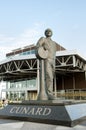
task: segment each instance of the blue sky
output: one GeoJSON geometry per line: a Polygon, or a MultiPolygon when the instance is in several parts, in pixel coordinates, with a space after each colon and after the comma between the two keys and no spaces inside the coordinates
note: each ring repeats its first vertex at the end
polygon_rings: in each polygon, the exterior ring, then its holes
{"type": "Polygon", "coordinates": [[[14,49],[29,45],[34,43],[35,45],[37,41],[41,36],[44,36],[44,32],[46,28],[51,28],[53,32],[53,34],[52,39],[66,48],[66,49],[71,50],[76,50],[85,56],[86,56],[86,0],[0,0],[0,60],[4,59],[5,58],[5,54],[9,52],[14,49]]]}

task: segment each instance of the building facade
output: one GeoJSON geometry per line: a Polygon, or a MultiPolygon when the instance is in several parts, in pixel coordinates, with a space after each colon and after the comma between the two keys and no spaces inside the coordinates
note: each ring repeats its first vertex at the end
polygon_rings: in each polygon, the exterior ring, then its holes
{"type": "MultiPolygon", "coordinates": [[[[6,55],[6,59],[4,61],[0,62],[0,80],[6,82],[6,88],[4,89],[2,89],[2,93],[5,92],[6,92],[6,97],[7,99],[16,100],[33,100],[37,99],[37,97],[39,90],[39,75],[40,71],[39,61],[35,56],[35,45],[32,45],[28,46],[24,46],[26,47],[16,49],[6,55]]],[[[75,51],[69,51],[67,50],[63,47],[58,44],[57,45],[56,61],[55,66],[55,75],[54,80],[53,93],[56,97],[60,98],[71,99],[85,99],[86,97],[86,59],[75,51]]]]}

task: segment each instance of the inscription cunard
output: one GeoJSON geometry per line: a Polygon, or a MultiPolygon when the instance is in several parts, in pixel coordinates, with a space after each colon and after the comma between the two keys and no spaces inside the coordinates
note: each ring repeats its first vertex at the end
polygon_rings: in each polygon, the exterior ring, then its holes
{"type": "Polygon", "coordinates": [[[38,115],[41,116],[39,115],[46,116],[47,116],[51,114],[51,108],[45,107],[36,107],[38,108],[34,107],[28,107],[14,106],[16,107],[12,107],[10,110],[10,113],[15,114],[21,114],[34,115],[38,115]]]}

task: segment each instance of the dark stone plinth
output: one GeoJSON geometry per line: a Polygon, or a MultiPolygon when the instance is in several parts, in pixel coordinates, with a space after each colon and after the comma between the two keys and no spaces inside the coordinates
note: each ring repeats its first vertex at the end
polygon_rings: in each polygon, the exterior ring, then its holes
{"type": "Polygon", "coordinates": [[[28,121],[42,123],[51,124],[67,126],[74,126],[82,121],[84,121],[86,118],[86,103],[78,103],[66,102],[50,101],[25,101],[21,103],[12,103],[8,105],[2,109],[0,111],[0,118],[20,120],[24,121],[28,121]]]}

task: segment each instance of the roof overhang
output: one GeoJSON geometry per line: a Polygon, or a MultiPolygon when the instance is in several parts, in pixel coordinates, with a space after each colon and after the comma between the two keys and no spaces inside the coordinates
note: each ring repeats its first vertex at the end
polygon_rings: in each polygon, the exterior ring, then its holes
{"type": "MultiPolygon", "coordinates": [[[[37,59],[35,55],[36,54],[31,54],[33,55],[23,55],[10,57],[5,60],[0,62],[0,75],[1,79],[3,78],[4,80],[8,80],[22,78],[32,78],[37,76],[37,59]]],[[[60,74],[67,73],[81,72],[85,72],[86,70],[86,61],[85,57],[84,57],[78,53],[76,53],[78,52],[74,50],[72,51],[65,50],[63,51],[57,51],[56,54],[56,63],[55,65],[56,73],[62,73],[60,74]]]]}

